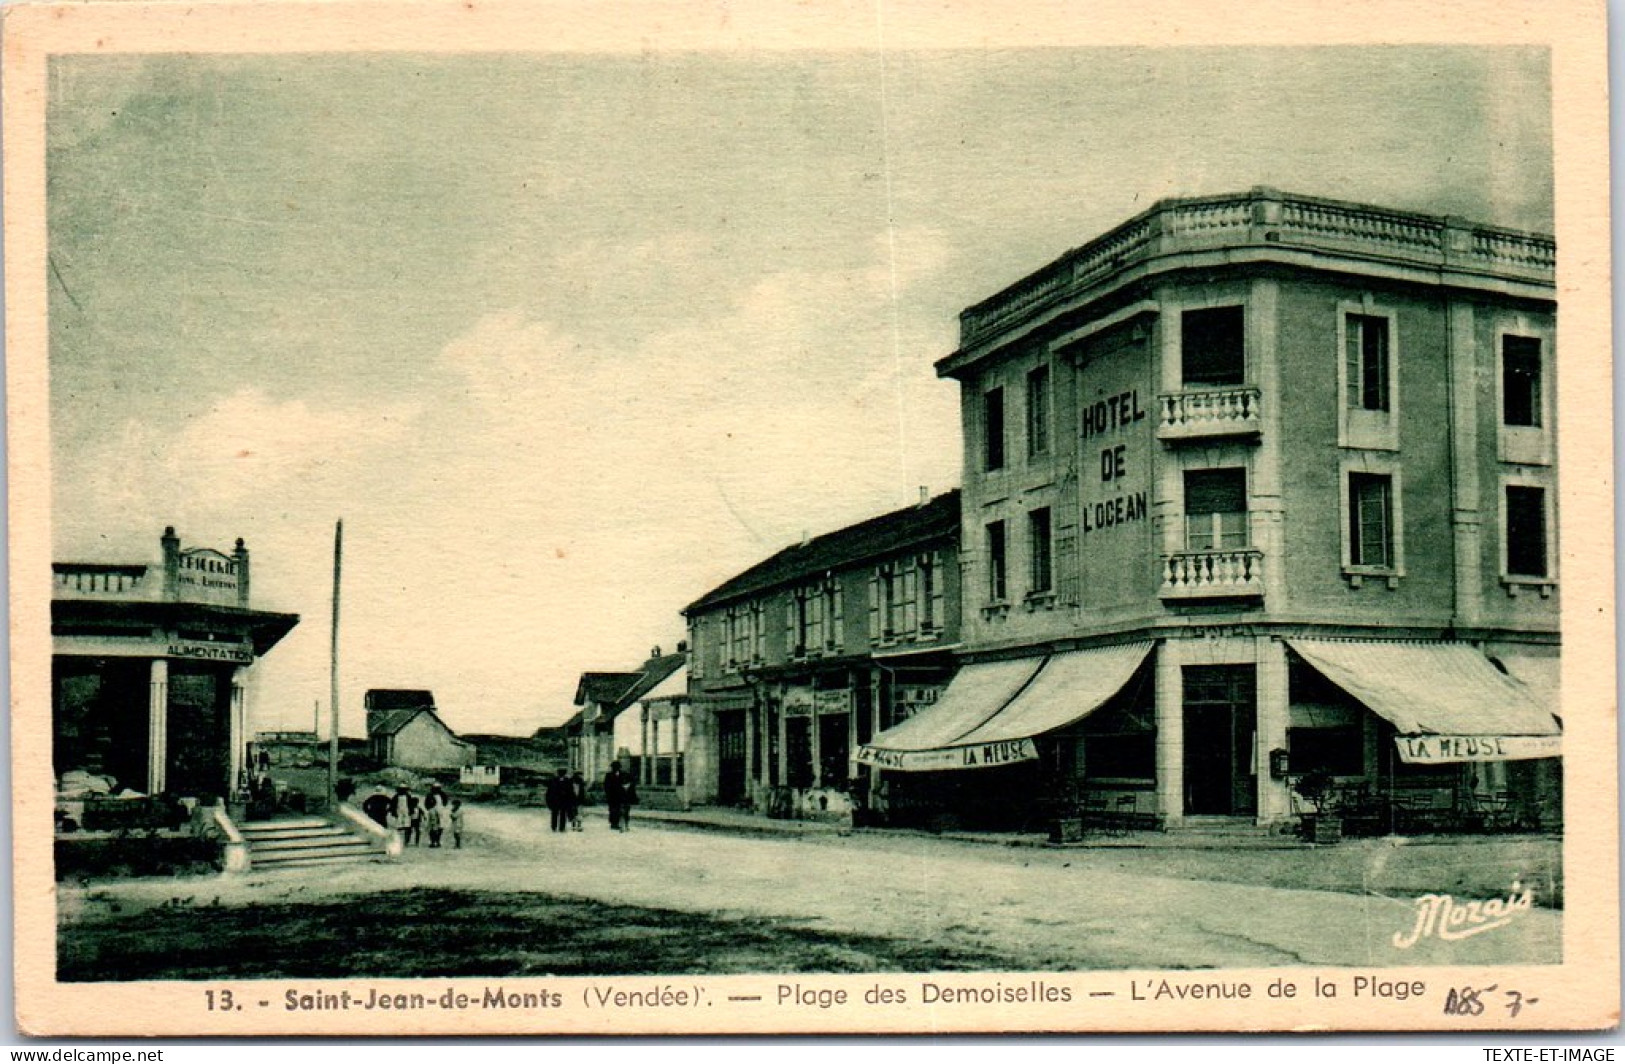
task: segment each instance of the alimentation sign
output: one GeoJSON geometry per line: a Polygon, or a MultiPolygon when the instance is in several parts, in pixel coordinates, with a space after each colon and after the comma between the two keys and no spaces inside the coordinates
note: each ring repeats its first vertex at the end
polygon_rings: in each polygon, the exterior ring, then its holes
{"type": "Polygon", "coordinates": [[[165,657],[190,660],[221,662],[246,665],[252,663],[254,659],[252,646],[248,644],[225,643],[187,640],[173,640],[167,643],[165,657]]]}

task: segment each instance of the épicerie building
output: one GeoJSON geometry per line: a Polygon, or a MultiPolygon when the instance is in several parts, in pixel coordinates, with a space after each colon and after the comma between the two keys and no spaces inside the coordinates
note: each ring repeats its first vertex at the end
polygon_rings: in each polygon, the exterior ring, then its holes
{"type": "Polygon", "coordinates": [[[54,562],[51,610],[53,758],[57,780],[70,773],[110,780],[118,792],[222,800],[247,792],[250,742],[248,695],[253,665],[298,624],[298,616],[251,608],[250,553],[240,538],[230,554],[207,547],[183,547],[173,528],[163,530],[158,563],[54,562]]]}
{"type": "MultiPolygon", "coordinates": [[[[971,823],[1060,796],[1142,826],[1283,821],[1302,810],[1291,782],[1317,770],[1331,776],[1345,814],[1391,831],[1469,824],[1552,827],[1560,818],[1559,606],[1554,243],[1550,237],[1449,218],[1256,189],[1244,194],[1163,201],[961,313],[961,343],[936,369],[960,384],[965,449],[960,538],[963,604],[956,674],[932,706],[849,745],[857,760],[881,774],[880,805],[933,803],[971,823]]],[[[747,731],[806,746],[783,731],[782,710],[752,710],[747,731]]],[[[728,660],[748,659],[761,637],[743,636],[728,660]]],[[[782,596],[761,621],[779,638],[782,596]]]]}

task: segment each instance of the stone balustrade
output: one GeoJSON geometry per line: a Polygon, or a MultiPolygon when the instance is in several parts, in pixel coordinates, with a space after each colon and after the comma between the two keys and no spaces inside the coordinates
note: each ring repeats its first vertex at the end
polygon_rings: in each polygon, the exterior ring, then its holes
{"type": "Polygon", "coordinates": [[[1178,599],[1255,597],[1263,595],[1263,553],[1256,549],[1245,548],[1228,550],[1183,552],[1163,556],[1161,598],[1178,599]]]}
{"type": "Polygon", "coordinates": [[[1159,396],[1159,421],[1157,432],[1159,439],[1172,440],[1259,434],[1261,425],[1261,391],[1252,387],[1193,390],[1159,396]]]}
{"type": "Polygon", "coordinates": [[[1260,187],[1242,195],[1166,200],[1088,243],[1073,250],[960,314],[962,346],[968,347],[1040,309],[1062,302],[1113,272],[1157,256],[1222,247],[1254,246],[1319,250],[1336,254],[1369,256],[1434,269],[1446,267],[1551,285],[1555,268],[1555,241],[1544,235],[1475,224],[1458,219],[1294,195],[1260,187]]]}
{"type": "Polygon", "coordinates": [[[61,598],[99,597],[110,596],[137,597],[145,590],[148,567],[140,565],[121,565],[58,563],[53,565],[54,597],[61,598]]]}

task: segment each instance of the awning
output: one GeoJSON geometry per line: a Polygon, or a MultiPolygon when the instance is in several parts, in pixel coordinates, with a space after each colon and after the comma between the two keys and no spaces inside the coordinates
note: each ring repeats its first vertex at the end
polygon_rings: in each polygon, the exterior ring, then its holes
{"type": "Polygon", "coordinates": [[[1039,664],[1032,659],[968,666],[958,674],[939,703],[880,735],[859,751],[858,762],[898,771],[930,771],[986,767],[1037,759],[1035,737],[1082,719],[1123,688],[1148,655],[1153,643],[1144,642],[1054,655],[1039,664]],[[974,678],[971,682],[984,692],[1009,691],[1002,700],[981,700],[979,715],[966,711],[970,700],[952,700],[963,679],[974,670],[1002,667],[1009,671],[974,678]],[[1017,665],[1025,666],[1025,681],[1012,686],[1009,681],[1022,677],[1017,665]]]}
{"type": "Polygon", "coordinates": [[[1403,761],[1424,763],[1509,760],[1560,755],[1561,729],[1550,704],[1517,679],[1501,671],[1478,649],[1464,644],[1290,639],[1287,644],[1323,675],[1397,728],[1396,746],[1403,761]]]}
{"type": "Polygon", "coordinates": [[[877,736],[872,743],[861,748],[856,759],[861,763],[909,771],[922,771],[955,767],[953,755],[941,756],[942,751],[1001,711],[1033,678],[1043,663],[1042,659],[1024,658],[967,665],[960,669],[934,704],[877,736]]]}

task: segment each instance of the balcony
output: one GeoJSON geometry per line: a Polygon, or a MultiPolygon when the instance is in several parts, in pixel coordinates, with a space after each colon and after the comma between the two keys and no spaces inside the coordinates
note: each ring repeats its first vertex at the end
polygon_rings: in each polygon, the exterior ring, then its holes
{"type": "Polygon", "coordinates": [[[1187,391],[1159,396],[1158,402],[1160,415],[1157,431],[1158,438],[1165,441],[1200,440],[1234,436],[1257,436],[1261,430],[1261,393],[1257,387],[1230,387],[1187,391]]]}
{"type": "Polygon", "coordinates": [[[1188,600],[1231,598],[1259,598],[1264,594],[1263,572],[1264,560],[1261,550],[1249,548],[1223,550],[1183,552],[1164,556],[1160,596],[1165,599],[1188,600]]]}

